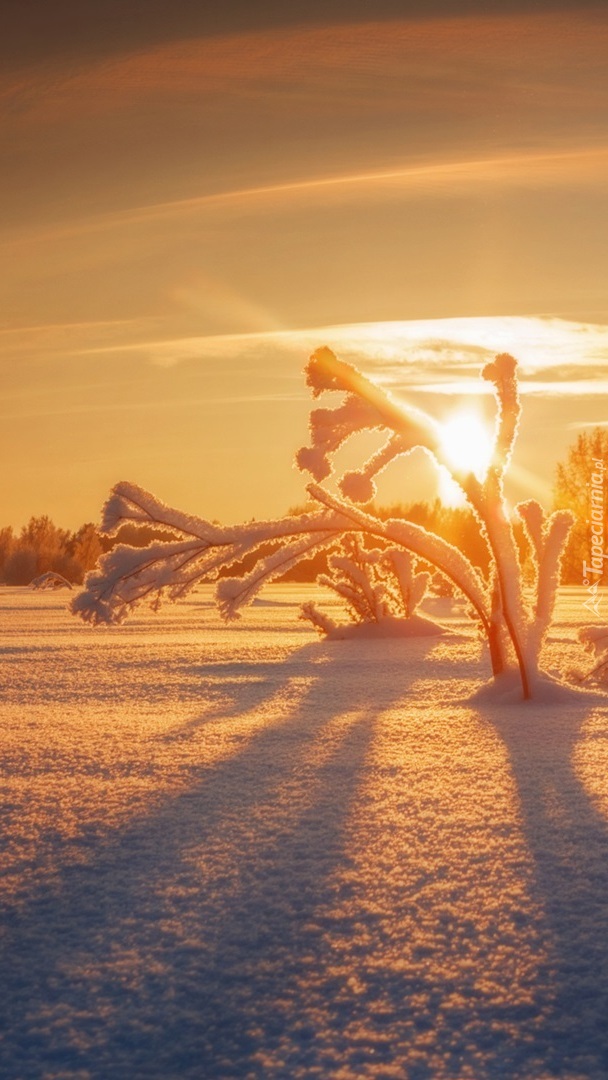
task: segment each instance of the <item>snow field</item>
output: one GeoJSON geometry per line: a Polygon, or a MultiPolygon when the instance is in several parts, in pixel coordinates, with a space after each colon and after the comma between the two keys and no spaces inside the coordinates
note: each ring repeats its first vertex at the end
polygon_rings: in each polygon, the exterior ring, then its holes
{"type": "MultiPolygon", "coordinates": [[[[297,616],[300,601],[322,597],[316,587],[276,585],[232,628],[219,622],[207,589],[156,616],[144,611],[120,628],[92,630],[65,612],[66,595],[0,589],[0,712],[4,785],[1,899],[3,908],[0,1074],[10,1080],[177,1078],[455,1080],[605,1080],[608,1071],[608,698],[592,692],[554,705],[477,705],[472,696],[489,675],[487,656],[464,616],[435,601],[425,613],[445,620],[452,637],[323,643],[297,616]]],[[[563,591],[545,660],[549,669],[581,661],[575,626],[585,621],[580,590],[563,591]]]]}

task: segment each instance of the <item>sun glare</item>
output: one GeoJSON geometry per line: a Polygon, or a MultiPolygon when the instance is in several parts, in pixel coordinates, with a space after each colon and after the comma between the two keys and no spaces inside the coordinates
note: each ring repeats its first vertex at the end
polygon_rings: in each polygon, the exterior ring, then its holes
{"type": "Polygon", "coordinates": [[[441,443],[444,454],[454,467],[467,473],[472,472],[481,480],[484,476],[490,462],[492,450],[492,436],[486,424],[477,413],[470,411],[462,411],[455,414],[442,425],[441,443]]]}

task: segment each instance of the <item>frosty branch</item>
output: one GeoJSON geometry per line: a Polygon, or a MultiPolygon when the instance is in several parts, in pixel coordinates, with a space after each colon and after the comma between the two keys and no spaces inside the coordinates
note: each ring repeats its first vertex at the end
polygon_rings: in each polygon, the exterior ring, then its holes
{"type": "Polygon", "coordinates": [[[442,450],[440,425],[426,413],[397,401],[351,366],[339,360],[328,348],[315,351],[305,371],[314,398],[328,391],[343,393],[341,405],[313,410],[310,417],[311,445],[298,451],[296,463],[314,478],[307,490],[320,508],[315,512],[276,520],[223,527],[168,507],[146,491],[125,482],[116,485],[104,509],[102,530],[111,536],[125,523],[168,530],[167,540],[156,541],[142,549],[120,544],[101,558],[72,604],[72,610],[90,623],[119,622],[142,600],[157,606],[163,596],[175,601],[201,582],[217,580],[217,602],[224,619],[234,619],[265,585],[319,549],[335,547],[341,537],[358,535],[380,540],[385,548],[412,554],[440,571],[465,595],[489,645],[493,675],[498,676],[513,666],[518,667],[524,698],[532,697],[543,640],[552,617],[561,556],[572,518],[567,510],[547,516],[539,504],[530,500],[518,508],[531,543],[535,575],[533,603],[526,603],[521,562],[504,496],[504,481],[516,437],[520,412],[515,359],[504,353],[483,369],[483,377],[492,383],[497,407],[492,459],[483,480],[456,468],[442,450]],[[438,466],[446,467],[471,504],[492,556],[487,578],[456,547],[421,526],[402,520],[383,520],[358,506],[373,499],[375,478],[391,461],[422,447],[438,466]],[[340,495],[330,494],[320,483],[333,473],[333,455],[353,434],[373,428],[386,432],[386,442],[362,467],[339,478],[340,495]],[[239,575],[239,566],[247,556],[252,568],[239,575]]]}

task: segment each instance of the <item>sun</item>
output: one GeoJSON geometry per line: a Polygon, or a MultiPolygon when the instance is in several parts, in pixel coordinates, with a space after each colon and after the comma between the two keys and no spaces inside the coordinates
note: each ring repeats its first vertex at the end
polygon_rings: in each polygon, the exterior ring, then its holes
{"type": "Polygon", "coordinates": [[[467,473],[473,473],[479,480],[484,477],[491,459],[493,443],[492,435],[483,419],[473,410],[460,410],[442,424],[441,437],[441,448],[447,459],[455,469],[467,473]]]}

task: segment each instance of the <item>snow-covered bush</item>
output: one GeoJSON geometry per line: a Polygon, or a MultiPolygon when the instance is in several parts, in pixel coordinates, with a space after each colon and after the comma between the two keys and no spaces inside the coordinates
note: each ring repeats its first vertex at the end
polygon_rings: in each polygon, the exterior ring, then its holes
{"type": "Polygon", "coordinates": [[[488,643],[493,674],[497,677],[515,666],[519,671],[524,699],[532,696],[537,678],[541,646],[552,617],[562,550],[573,518],[564,510],[547,516],[540,505],[532,500],[517,507],[532,546],[535,578],[532,604],[526,600],[520,555],[504,497],[504,482],[516,436],[520,413],[515,359],[504,353],[483,368],[482,377],[491,383],[498,403],[492,457],[483,479],[454,465],[442,446],[441,425],[425,413],[396,400],[352,366],[341,361],[326,347],[313,352],[305,372],[314,397],[333,391],[344,395],[337,407],[313,409],[310,419],[311,445],[297,452],[297,464],[314,477],[307,490],[320,509],[302,515],[226,528],[170,508],[134,484],[118,483],[104,509],[102,531],[114,535],[123,524],[169,529],[178,539],[154,541],[143,550],[119,544],[100,559],[97,568],[87,575],[84,589],[73,601],[71,610],[93,623],[121,621],[133,606],[145,600],[157,605],[164,594],[171,600],[187,594],[198,582],[218,579],[217,602],[225,619],[238,618],[239,609],[251,601],[261,587],[319,549],[331,548],[341,536],[360,534],[417,556],[437,569],[463,593],[488,643]],[[476,515],[491,554],[489,575],[484,576],[455,546],[418,525],[402,520],[384,520],[356,506],[373,498],[375,477],[391,462],[419,447],[453,475],[476,515]],[[357,471],[345,473],[339,480],[340,495],[332,494],[320,484],[332,474],[332,455],[351,435],[370,428],[386,432],[386,443],[357,471]],[[253,557],[254,567],[240,577],[229,574],[246,556],[253,557]],[[269,542],[277,546],[268,553],[269,542]]]}
{"type": "Polygon", "coordinates": [[[55,589],[65,588],[72,589],[72,584],[64,577],[60,574],[53,571],[49,571],[34,578],[30,583],[30,587],[36,590],[55,589]]]}
{"type": "MultiPolygon", "coordinates": [[[[413,558],[408,551],[396,548],[365,548],[358,538],[348,535],[340,541],[337,549],[328,556],[328,573],[317,576],[317,582],[333,591],[345,605],[349,613],[352,625],[361,627],[374,626],[383,628],[387,635],[392,631],[397,634],[407,621],[413,635],[418,627],[420,633],[435,629],[438,633],[441,628],[413,614],[424,597],[430,578],[429,572],[415,572],[413,558]]],[[[342,636],[342,627],[317,608],[313,601],[302,605],[301,613],[303,618],[311,622],[320,633],[329,636],[342,636]]]]}
{"type": "Polygon", "coordinates": [[[590,625],[581,628],[578,635],[579,639],[585,648],[594,658],[593,667],[589,670],[577,673],[577,677],[581,681],[589,680],[604,685],[608,685],[608,626],[602,625],[590,625]]]}

